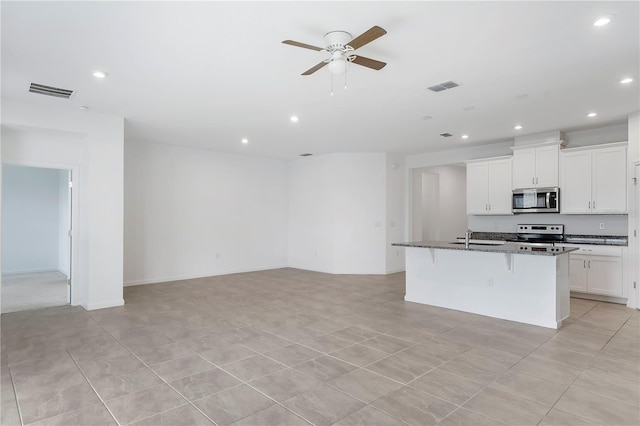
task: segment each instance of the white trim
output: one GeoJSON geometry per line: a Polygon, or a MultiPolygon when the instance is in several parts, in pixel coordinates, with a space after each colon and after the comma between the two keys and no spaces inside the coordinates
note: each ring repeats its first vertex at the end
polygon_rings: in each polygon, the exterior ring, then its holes
{"type": "Polygon", "coordinates": [[[628,147],[628,141],[619,141],[621,142],[616,142],[603,144],[582,146],[562,149],[560,153],[567,152],[572,152],[588,150],[592,150],[612,148],[619,147],[628,147]]]}
{"type": "Polygon", "coordinates": [[[119,300],[104,302],[94,304],[82,305],[87,311],[88,311],[107,308],[113,307],[124,306],[124,299],[119,299],[119,300]]]}
{"type": "Polygon", "coordinates": [[[387,270],[385,274],[387,275],[401,272],[405,272],[406,271],[405,268],[396,268],[398,269],[393,269],[387,270]]]}
{"type": "Polygon", "coordinates": [[[499,160],[505,160],[512,159],[512,155],[506,155],[504,156],[492,157],[488,158],[484,158],[469,160],[464,161],[465,164],[475,163],[488,161],[499,160]]]}
{"type": "Polygon", "coordinates": [[[627,305],[628,299],[625,297],[617,297],[601,295],[571,291],[570,294],[572,298],[576,298],[590,300],[600,301],[625,305],[627,305]]]}
{"type": "Polygon", "coordinates": [[[227,275],[241,273],[264,271],[269,270],[289,268],[289,266],[283,266],[274,266],[259,268],[239,269],[235,269],[211,272],[202,274],[182,275],[178,276],[153,278],[147,279],[124,281],[124,287],[142,285],[161,283],[166,282],[188,280],[223,275],[227,275]]]}
{"type": "Polygon", "coordinates": [[[8,271],[4,270],[2,270],[2,275],[4,276],[35,273],[56,272],[61,272],[57,267],[53,267],[51,268],[37,268],[33,269],[15,270],[8,271]]]}

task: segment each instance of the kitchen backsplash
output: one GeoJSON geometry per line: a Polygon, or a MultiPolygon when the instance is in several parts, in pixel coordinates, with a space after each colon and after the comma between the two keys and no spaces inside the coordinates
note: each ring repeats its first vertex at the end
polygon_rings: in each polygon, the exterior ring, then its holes
{"type": "Polygon", "coordinates": [[[516,224],[563,224],[565,227],[564,234],[587,235],[612,235],[627,236],[628,232],[628,215],[568,215],[549,213],[542,214],[521,214],[506,216],[478,216],[468,215],[468,222],[469,228],[473,231],[496,232],[515,232],[516,224]],[[600,229],[602,223],[605,229],[600,229]]]}

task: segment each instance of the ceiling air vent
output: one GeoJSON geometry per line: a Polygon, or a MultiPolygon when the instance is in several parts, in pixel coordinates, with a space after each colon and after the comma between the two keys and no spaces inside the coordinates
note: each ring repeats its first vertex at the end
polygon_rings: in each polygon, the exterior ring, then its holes
{"type": "Polygon", "coordinates": [[[299,155],[299,156],[304,157],[311,156],[314,154],[310,153],[304,153],[299,155]]]}
{"type": "Polygon", "coordinates": [[[29,92],[39,94],[68,99],[69,99],[73,92],[72,90],[65,89],[33,83],[30,84],[29,92]]]}
{"type": "Polygon", "coordinates": [[[440,136],[445,137],[450,137],[453,135],[447,132],[444,133],[441,133],[440,136]]]}
{"type": "Polygon", "coordinates": [[[458,84],[452,81],[448,81],[441,83],[427,88],[430,90],[436,92],[440,92],[445,90],[454,88],[459,86],[458,84]]]}

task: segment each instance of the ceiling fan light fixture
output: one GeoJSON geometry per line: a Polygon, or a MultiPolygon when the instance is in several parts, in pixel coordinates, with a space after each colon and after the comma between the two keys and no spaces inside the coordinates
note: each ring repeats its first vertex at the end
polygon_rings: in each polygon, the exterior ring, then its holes
{"type": "Polygon", "coordinates": [[[332,58],[328,65],[328,69],[332,74],[337,75],[344,74],[346,70],[346,60],[343,58],[332,58]]]}

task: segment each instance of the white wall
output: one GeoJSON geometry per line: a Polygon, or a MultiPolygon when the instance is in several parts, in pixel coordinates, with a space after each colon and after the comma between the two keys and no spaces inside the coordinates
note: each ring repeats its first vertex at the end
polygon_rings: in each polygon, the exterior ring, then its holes
{"type": "Polygon", "coordinates": [[[59,171],[54,169],[27,167],[4,165],[2,171],[2,274],[11,274],[50,271],[58,270],[58,232],[59,210],[59,171]]]}
{"type": "Polygon", "coordinates": [[[387,268],[387,188],[387,158],[385,154],[332,154],[302,158],[289,163],[289,203],[288,266],[331,273],[372,274],[384,274],[387,268]]]}
{"type": "Polygon", "coordinates": [[[466,167],[459,165],[447,165],[412,169],[413,179],[412,191],[413,219],[414,226],[412,235],[414,240],[424,240],[428,239],[448,241],[464,235],[468,225],[466,211],[466,167]],[[437,188],[425,192],[425,176],[430,176],[437,184],[437,188]]]}
{"type": "Polygon", "coordinates": [[[74,242],[73,259],[75,280],[72,287],[72,304],[80,304],[89,309],[123,305],[123,166],[124,120],[120,117],[109,116],[89,111],[80,111],[59,106],[59,100],[50,100],[52,104],[24,102],[2,99],[2,139],[0,149],[2,163],[7,163],[71,169],[76,170],[74,193],[76,199],[74,217],[76,222],[73,232],[74,242]]]}
{"type": "Polygon", "coordinates": [[[127,141],[125,149],[125,220],[124,273],[125,285],[140,284],[282,267],[286,266],[287,206],[287,166],[285,161],[229,154],[162,144],[127,141]]]}
{"type": "Polygon", "coordinates": [[[386,165],[387,181],[386,206],[387,221],[386,256],[387,260],[386,271],[388,273],[403,271],[405,268],[405,249],[391,246],[392,243],[404,242],[408,239],[406,235],[406,208],[407,204],[406,189],[406,177],[405,156],[400,154],[394,154],[388,153],[386,165]]]}

